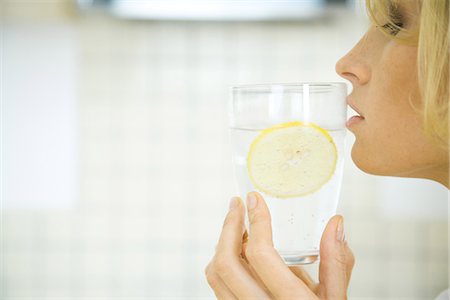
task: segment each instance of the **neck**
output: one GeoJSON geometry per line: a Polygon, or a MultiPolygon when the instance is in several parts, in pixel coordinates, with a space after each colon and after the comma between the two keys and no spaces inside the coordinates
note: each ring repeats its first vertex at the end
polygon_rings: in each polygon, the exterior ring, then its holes
{"type": "Polygon", "coordinates": [[[448,162],[443,164],[438,164],[412,170],[395,174],[394,176],[403,177],[418,178],[429,179],[439,183],[448,189],[449,189],[450,185],[449,178],[449,166],[448,162]]]}

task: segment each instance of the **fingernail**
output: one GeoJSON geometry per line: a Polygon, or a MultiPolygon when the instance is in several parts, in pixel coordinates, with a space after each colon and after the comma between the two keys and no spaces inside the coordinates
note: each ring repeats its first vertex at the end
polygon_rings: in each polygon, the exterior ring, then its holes
{"type": "Polygon", "coordinates": [[[336,234],[336,239],[339,241],[344,241],[345,235],[344,230],[343,217],[341,217],[338,224],[336,234]]]}
{"type": "Polygon", "coordinates": [[[257,200],[258,201],[256,197],[253,193],[249,193],[247,197],[247,206],[248,210],[252,210],[256,208],[257,204],[257,200]]]}
{"type": "Polygon", "coordinates": [[[231,198],[229,205],[229,209],[230,211],[237,207],[239,204],[239,199],[236,197],[232,197],[234,198],[231,198]]]}

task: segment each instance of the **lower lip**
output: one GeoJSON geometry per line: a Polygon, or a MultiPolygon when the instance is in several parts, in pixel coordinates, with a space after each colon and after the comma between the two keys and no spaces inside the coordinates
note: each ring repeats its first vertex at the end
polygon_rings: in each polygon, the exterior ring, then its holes
{"type": "Polygon", "coordinates": [[[359,116],[354,116],[350,118],[346,123],[346,127],[349,127],[359,123],[363,121],[364,119],[363,117],[359,116]]]}

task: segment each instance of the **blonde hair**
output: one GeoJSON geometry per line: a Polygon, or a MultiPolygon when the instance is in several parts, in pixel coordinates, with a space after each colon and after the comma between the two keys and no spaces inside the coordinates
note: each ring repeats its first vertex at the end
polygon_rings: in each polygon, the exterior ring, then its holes
{"type": "Polygon", "coordinates": [[[449,147],[449,120],[448,109],[450,98],[449,56],[450,52],[449,7],[449,0],[414,0],[420,13],[418,27],[407,29],[401,28],[401,21],[396,13],[399,0],[366,0],[366,9],[371,20],[377,27],[381,27],[385,34],[401,43],[415,44],[418,48],[418,55],[417,59],[419,88],[422,100],[421,108],[417,109],[411,102],[413,108],[421,115],[423,122],[423,130],[426,135],[436,142],[438,146],[448,151],[449,147]],[[403,31],[401,35],[393,36],[389,30],[403,31]]]}

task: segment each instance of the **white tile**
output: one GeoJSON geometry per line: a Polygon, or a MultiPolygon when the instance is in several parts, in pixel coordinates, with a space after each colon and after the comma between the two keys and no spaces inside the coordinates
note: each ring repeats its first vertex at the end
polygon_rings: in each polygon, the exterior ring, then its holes
{"type": "MultiPolygon", "coordinates": [[[[258,23],[215,24],[123,22],[108,18],[85,17],[79,20],[79,49],[77,87],[81,128],[80,197],[72,214],[61,214],[56,216],[8,215],[4,220],[8,297],[26,297],[47,287],[47,295],[71,291],[72,296],[113,298],[122,297],[214,297],[203,277],[203,268],[213,254],[226,212],[229,198],[236,193],[227,126],[227,106],[230,84],[264,82],[291,82],[305,80],[341,80],[334,72],[335,61],[352,47],[366,28],[359,23],[343,22],[334,24],[258,23]],[[45,266],[45,278],[37,282],[36,267],[45,266]],[[43,255],[31,255],[30,248],[39,245],[43,255]],[[322,47],[325,39],[332,46],[322,47]]],[[[397,299],[402,296],[431,295],[446,286],[448,262],[441,261],[447,250],[446,223],[389,222],[382,216],[374,178],[358,169],[351,160],[349,145],[339,212],[346,218],[346,235],[357,259],[349,294],[351,299],[397,299]]],[[[307,267],[317,278],[317,265],[307,267]]]]}
{"type": "Polygon", "coordinates": [[[390,261],[385,272],[385,284],[390,296],[393,297],[415,297],[420,290],[421,290],[420,286],[421,282],[420,265],[413,261],[403,261],[398,259],[390,261]]]}
{"type": "Polygon", "coordinates": [[[386,234],[386,239],[388,239],[388,244],[392,247],[404,249],[415,249],[415,247],[421,243],[418,241],[422,241],[426,239],[426,232],[421,230],[424,226],[424,224],[413,221],[393,221],[389,223],[386,234]]]}
{"type": "Polygon", "coordinates": [[[386,267],[387,262],[379,259],[358,257],[356,254],[356,262],[352,274],[349,289],[349,299],[357,299],[371,297],[381,299],[385,299],[387,295],[385,285],[385,281],[381,275],[386,267]]]}
{"type": "Polygon", "coordinates": [[[448,225],[448,221],[446,222],[434,222],[429,224],[427,234],[428,238],[426,242],[428,247],[438,252],[446,252],[448,255],[449,240],[448,235],[449,229],[448,225]]]}

